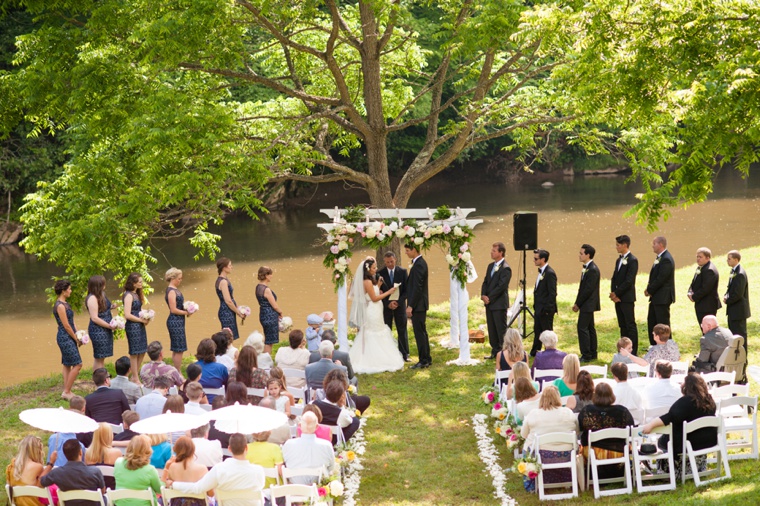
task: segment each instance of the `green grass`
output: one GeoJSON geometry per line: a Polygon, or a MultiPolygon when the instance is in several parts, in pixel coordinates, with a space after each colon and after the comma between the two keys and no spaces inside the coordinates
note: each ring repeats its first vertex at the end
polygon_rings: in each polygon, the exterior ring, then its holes
{"type": "MultiPolygon", "coordinates": [[[[434,365],[430,369],[360,376],[360,393],[371,396],[372,401],[365,430],[367,445],[358,499],[361,504],[384,505],[496,505],[490,478],[479,459],[470,420],[473,414],[485,411],[479,397],[480,387],[493,381],[493,361],[469,367],[446,366],[445,361],[456,359],[458,352],[438,347],[439,341],[448,335],[448,307],[441,304],[430,311],[428,321],[434,365]]],[[[757,504],[760,500],[760,491],[753,475],[758,467],[757,461],[731,461],[732,479],[697,490],[693,484],[679,485],[677,491],[599,499],[595,504],[606,505],[632,502],[645,505],[757,504]]],[[[60,399],[61,375],[56,375],[0,390],[0,462],[6,464],[16,451],[16,446],[23,436],[31,432],[47,439],[47,433],[31,430],[18,420],[18,412],[33,407],[65,405],[60,399]]],[[[692,305],[685,296],[695,266],[690,265],[677,271],[676,280],[679,301],[672,308],[673,333],[682,353],[682,360],[689,361],[698,348],[700,335],[692,305]]],[[[555,330],[560,337],[559,349],[577,353],[576,314],[570,310],[578,285],[561,285],[559,289],[560,313],[555,320],[555,330]]],[[[599,341],[599,364],[610,363],[619,334],[612,304],[606,301],[596,318],[599,341]]],[[[760,247],[742,251],[745,259],[742,263],[750,275],[751,301],[760,301],[760,282],[752,283],[756,272],[760,280],[760,259],[760,247]]],[[[646,349],[646,303],[643,293],[649,266],[642,260],[643,273],[637,283],[639,298],[637,313],[641,349],[646,349]]],[[[538,505],[537,495],[524,492],[520,477],[508,474],[507,491],[521,505],[538,505]]],[[[486,321],[479,299],[470,300],[470,329],[486,321]]],[[[494,436],[503,467],[508,468],[512,462],[502,438],[494,436]]],[[[471,345],[472,358],[482,358],[489,350],[486,345],[471,345]]],[[[91,390],[90,381],[80,381],[75,387],[75,393],[86,394],[91,390]]],[[[579,499],[562,503],[576,505],[593,500],[592,492],[584,492],[579,499]]],[[[760,354],[750,338],[750,363],[759,364],[760,354]]],[[[757,336],[760,326],[754,317],[748,324],[749,336],[757,336]]],[[[725,291],[726,271],[722,255],[717,261],[723,275],[720,290],[725,291]]],[[[410,341],[413,359],[417,353],[410,327],[410,341]]],[[[602,297],[608,292],[609,281],[602,280],[602,297]]],[[[758,384],[751,382],[752,395],[758,395],[758,384]]],[[[725,324],[725,314],[722,310],[718,320],[725,324]]],[[[83,372],[79,378],[88,379],[91,373],[83,372]]],[[[472,286],[470,294],[477,295],[477,288],[472,286]]]]}

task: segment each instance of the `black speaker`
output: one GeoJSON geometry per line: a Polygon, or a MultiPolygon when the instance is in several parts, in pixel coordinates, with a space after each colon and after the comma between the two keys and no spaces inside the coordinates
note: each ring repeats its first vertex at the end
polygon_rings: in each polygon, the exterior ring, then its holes
{"type": "Polygon", "coordinates": [[[514,232],[513,239],[514,248],[516,251],[531,250],[535,250],[537,247],[538,217],[536,212],[518,212],[513,215],[514,232]]]}

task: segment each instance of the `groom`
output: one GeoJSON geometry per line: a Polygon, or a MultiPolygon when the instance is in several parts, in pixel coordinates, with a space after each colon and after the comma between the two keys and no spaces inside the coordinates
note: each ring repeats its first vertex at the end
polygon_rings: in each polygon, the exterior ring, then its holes
{"type": "Polygon", "coordinates": [[[419,362],[411,367],[412,369],[427,368],[432,364],[430,349],[426,327],[426,314],[429,306],[428,297],[428,268],[426,262],[420,255],[415,244],[409,243],[404,246],[406,255],[412,260],[412,265],[408,273],[406,295],[407,293],[407,317],[411,318],[413,329],[418,350],[419,362]]]}
{"type": "Polygon", "coordinates": [[[400,284],[398,300],[390,301],[388,297],[382,299],[384,310],[384,322],[392,331],[394,320],[397,328],[398,338],[398,348],[403,357],[405,362],[409,362],[409,347],[407,333],[406,300],[407,270],[401,267],[396,265],[396,255],[391,251],[384,253],[384,261],[385,267],[378,271],[378,275],[382,277],[384,286],[386,290],[398,283],[400,284]]]}

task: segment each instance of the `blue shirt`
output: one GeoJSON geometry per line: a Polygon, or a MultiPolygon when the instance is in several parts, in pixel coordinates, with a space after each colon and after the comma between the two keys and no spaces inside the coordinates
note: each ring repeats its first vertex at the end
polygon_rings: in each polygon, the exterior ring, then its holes
{"type": "MultiPolygon", "coordinates": [[[[200,366],[202,370],[202,375],[200,379],[200,384],[205,388],[221,388],[222,386],[226,386],[229,375],[227,368],[222,364],[217,362],[209,362],[197,361],[196,365],[200,366]]],[[[215,395],[207,394],[209,402],[212,402],[215,395]]]]}
{"type": "MultiPolygon", "coordinates": [[[[47,461],[51,462],[51,456],[53,451],[57,451],[57,458],[54,467],[60,467],[66,464],[68,461],[63,452],[63,446],[66,441],[72,439],[76,439],[76,434],[72,433],[55,433],[49,437],[48,443],[49,451],[48,449],[47,461]]],[[[86,449],[80,441],[80,446],[82,450],[82,460],[84,460],[84,456],[86,449]]]]}

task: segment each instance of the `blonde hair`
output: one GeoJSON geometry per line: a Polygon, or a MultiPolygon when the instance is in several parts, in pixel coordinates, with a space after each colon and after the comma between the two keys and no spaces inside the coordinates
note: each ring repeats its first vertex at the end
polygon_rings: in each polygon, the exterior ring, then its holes
{"type": "Polygon", "coordinates": [[[163,442],[168,440],[167,435],[165,434],[146,434],[151,446],[155,446],[160,444],[163,442]]]}
{"type": "Polygon", "coordinates": [[[549,386],[545,386],[540,398],[539,403],[539,408],[545,410],[552,410],[561,407],[561,398],[558,390],[556,386],[552,385],[547,385],[549,386]]]}
{"type": "Polygon", "coordinates": [[[172,267],[166,271],[165,276],[164,278],[166,282],[168,282],[176,278],[180,275],[182,274],[182,270],[172,267]]]}
{"type": "Polygon", "coordinates": [[[509,361],[516,362],[522,360],[524,356],[524,350],[520,333],[516,328],[508,328],[504,337],[503,351],[508,356],[506,357],[509,361]]]}
{"type": "Polygon", "coordinates": [[[98,428],[94,431],[91,445],[87,449],[85,453],[85,460],[88,462],[100,463],[105,461],[106,453],[112,447],[113,437],[113,433],[110,424],[102,422],[98,424],[98,428]]]}
{"type": "Polygon", "coordinates": [[[632,345],[632,341],[627,337],[621,337],[616,344],[617,350],[619,353],[621,349],[625,349],[626,348],[630,345],[632,345]]]}
{"type": "Polygon", "coordinates": [[[567,354],[563,360],[562,364],[563,372],[563,381],[567,384],[576,384],[578,375],[580,371],[580,363],[577,354],[567,354]]]}
{"type": "Polygon", "coordinates": [[[511,375],[514,382],[519,378],[525,378],[529,380],[532,380],[530,373],[530,369],[526,363],[521,361],[516,363],[512,366],[512,371],[511,375]]]}
{"type": "Polygon", "coordinates": [[[25,467],[29,461],[43,464],[44,455],[42,442],[39,437],[30,435],[28,435],[22,439],[19,445],[19,451],[14,461],[13,473],[15,479],[20,480],[25,467]]]}
{"type": "Polygon", "coordinates": [[[137,470],[149,464],[152,452],[151,443],[151,438],[144,435],[138,435],[131,439],[127,447],[125,459],[125,465],[128,470],[137,470]]]}

